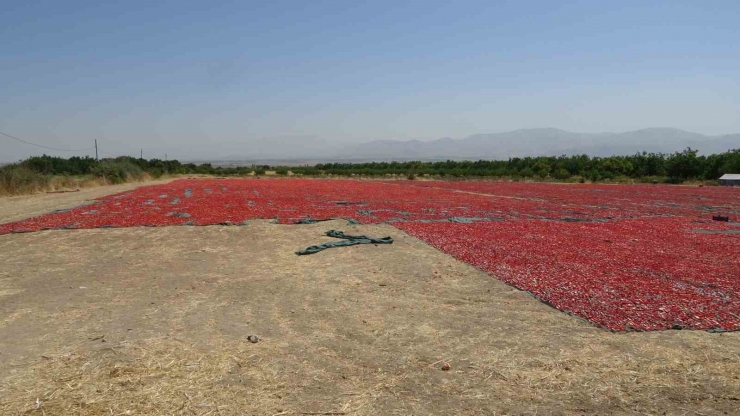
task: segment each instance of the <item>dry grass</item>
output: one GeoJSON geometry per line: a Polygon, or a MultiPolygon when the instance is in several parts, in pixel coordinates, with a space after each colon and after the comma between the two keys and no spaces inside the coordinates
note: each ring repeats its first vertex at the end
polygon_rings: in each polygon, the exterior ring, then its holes
{"type": "MultiPolygon", "coordinates": [[[[659,361],[646,362],[628,353],[593,357],[595,352],[571,351],[557,357],[545,355],[525,357],[511,348],[477,358],[448,356],[430,363],[413,356],[399,371],[388,373],[379,369],[363,377],[353,374],[338,376],[309,358],[275,354],[274,347],[260,348],[246,341],[219,341],[206,349],[168,336],[136,343],[127,342],[80,349],[57,355],[45,354],[41,360],[5,379],[2,391],[8,399],[0,401],[0,413],[4,415],[176,415],[225,415],[258,414],[274,415],[335,414],[371,415],[383,414],[383,406],[389,402],[407,402],[405,411],[396,414],[426,414],[435,408],[427,403],[414,403],[415,399],[430,401],[455,398],[454,403],[466,403],[465,414],[490,414],[490,406],[529,413],[535,405],[542,414],[550,414],[548,403],[571,403],[573,412],[652,414],[656,410],[698,409],[696,403],[705,405],[705,411],[696,414],[723,414],[712,410],[711,402],[737,402],[737,363],[738,357],[719,352],[708,351],[690,364],[683,358],[670,355],[670,348],[658,353],[659,361]],[[337,396],[332,405],[301,404],[310,394],[299,394],[300,400],[292,399],[298,389],[317,389],[317,382],[325,384],[337,396]],[[442,362],[452,363],[451,377],[440,378],[442,362]],[[699,383],[708,383],[714,395],[696,394],[699,383]],[[577,402],[588,403],[582,409],[577,402]]],[[[442,405],[439,414],[448,414],[442,405]]]]}
{"type": "Polygon", "coordinates": [[[43,359],[19,375],[6,380],[6,396],[12,399],[0,403],[0,414],[16,414],[92,415],[97,414],[123,415],[130,414],[195,415],[212,414],[236,414],[235,409],[260,408],[261,394],[275,386],[265,363],[255,354],[251,353],[248,341],[220,345],[221,354],[207,353],[193,346],[175,339],[151,339],[138,345],[125,342],[92,350],[74,351],[56,356],[44,355],[43,359]],[[250,383],[260,384],[263,388],[251,389],[243,382],[247,377],[250,383]],[[11,386],[35,386],[38,388],[18,390],[11,386]]]}

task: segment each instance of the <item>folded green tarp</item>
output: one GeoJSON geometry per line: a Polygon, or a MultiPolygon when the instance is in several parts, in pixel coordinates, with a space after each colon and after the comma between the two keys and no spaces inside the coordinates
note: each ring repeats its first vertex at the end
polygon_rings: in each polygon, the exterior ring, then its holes
{"type": "Polygon", "coordinates": [[[333,218],[325,219],[317,219],[305,218],[307,219],[303,219],[295,221],[294,224],[313,224],[324,221],[328,221],[333,220],[333,218]]]}
{"type": "MultiPolygon", "coordinates": [[[[294,224],[314,224],[319,222],[335,220],[339,220],[343,219],[341,218],[315,219],[307,218],[305,219],[298,220],[293,223],[294,224]]],[[[348,225],[354,225],[361,224],[356,220],[352,218],[348,219],[348,225]]]]}
{"type": "Polygon", "coordinates": [[[326,235],[332,237],[342,239],[342,241],[330,242],[322,244],[311,246],[303,250],[296,252],[297,255],[302,255],[313,254],[329,248],[349,246],[360,244],[392,244],[393,240],[391,237],[377,238],[361,235],[361,236],[346,235],[341,231],[331,230],[326,232],[326,235]]]}

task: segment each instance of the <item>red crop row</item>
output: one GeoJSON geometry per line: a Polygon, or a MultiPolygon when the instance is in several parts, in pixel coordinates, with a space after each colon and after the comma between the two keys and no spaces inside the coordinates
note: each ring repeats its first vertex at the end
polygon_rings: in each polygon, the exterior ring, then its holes
{"type": "Polygon", "coordinates": [[[740,211],[740,189],[654,186],[565,185],[479,182],[385,182],[334,180],[228,180],[182,180],[101,198],[98,203],[0,226],[0,234],[48,229],[181,225],[239,224],[255,218],[275,218],[281,223],[292,223],[301,219],[352,218],[364,223],[389,222],[436,247],[546,301],[552,305],[612,330],[682,328],[740,330],[740,227],[736,223],[710,221],[713,214],[729,215],[736,222],[740,211]]]}

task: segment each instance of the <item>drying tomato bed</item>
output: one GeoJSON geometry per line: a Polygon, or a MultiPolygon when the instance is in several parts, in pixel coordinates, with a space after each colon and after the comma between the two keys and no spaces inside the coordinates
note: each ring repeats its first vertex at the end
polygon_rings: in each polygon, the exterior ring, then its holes
{"type": "Polygon", "coordinates": [[[523,288],[557,308],[574,314],[611,330],[655,330],[671,328],[740,329],[740,263],[737,255],[728,255],[724,250],[740,248],[740,235],[731,235],[687,232],[685,221],[673,218],[626,220],[603,223],[560,223],[538,220],[467,224],[401,223],[398,227],[465,262],[469,263],[516,287],[523,288]]]}
{"type": "Polygon", "coordinates": [[[56,229],[181,225],[244,224],[249,219],[268,218],[286,224],[308,219],[351,218],[363,223],[389,223],[470,264],[530,293],[559,309],[614,331],[680,328],[723,330],[740,330],[740,189],[658,186],[569,185],[486,182],[305,180],[216,179],[212,180],[180,180],[165,185],[149,186],[99,199],[97,203],[0,226],[0,234],[56,229]],[[730,216],[730,222],[711,221],[713,214],[730,216]]]}

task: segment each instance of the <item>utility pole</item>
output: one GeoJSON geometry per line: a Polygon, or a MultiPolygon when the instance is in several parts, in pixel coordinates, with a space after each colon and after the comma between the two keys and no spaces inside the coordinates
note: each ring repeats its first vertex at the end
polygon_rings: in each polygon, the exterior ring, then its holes
{"type": "Polygon", "coordinates": [[[165,152],[165,161],[167,161],[167,155],[165,152]]]}
{"type": "Polygon", "coordinates": [[[95,139],[95,147],[96,161],[99,160],[98,157],[98,152],[97,139],[95,139]]]}
{"type": "Polygon", "coordinates": [[[144,148],[140,149],[140,159],[143,159],[143,149],[144,148]]]}

